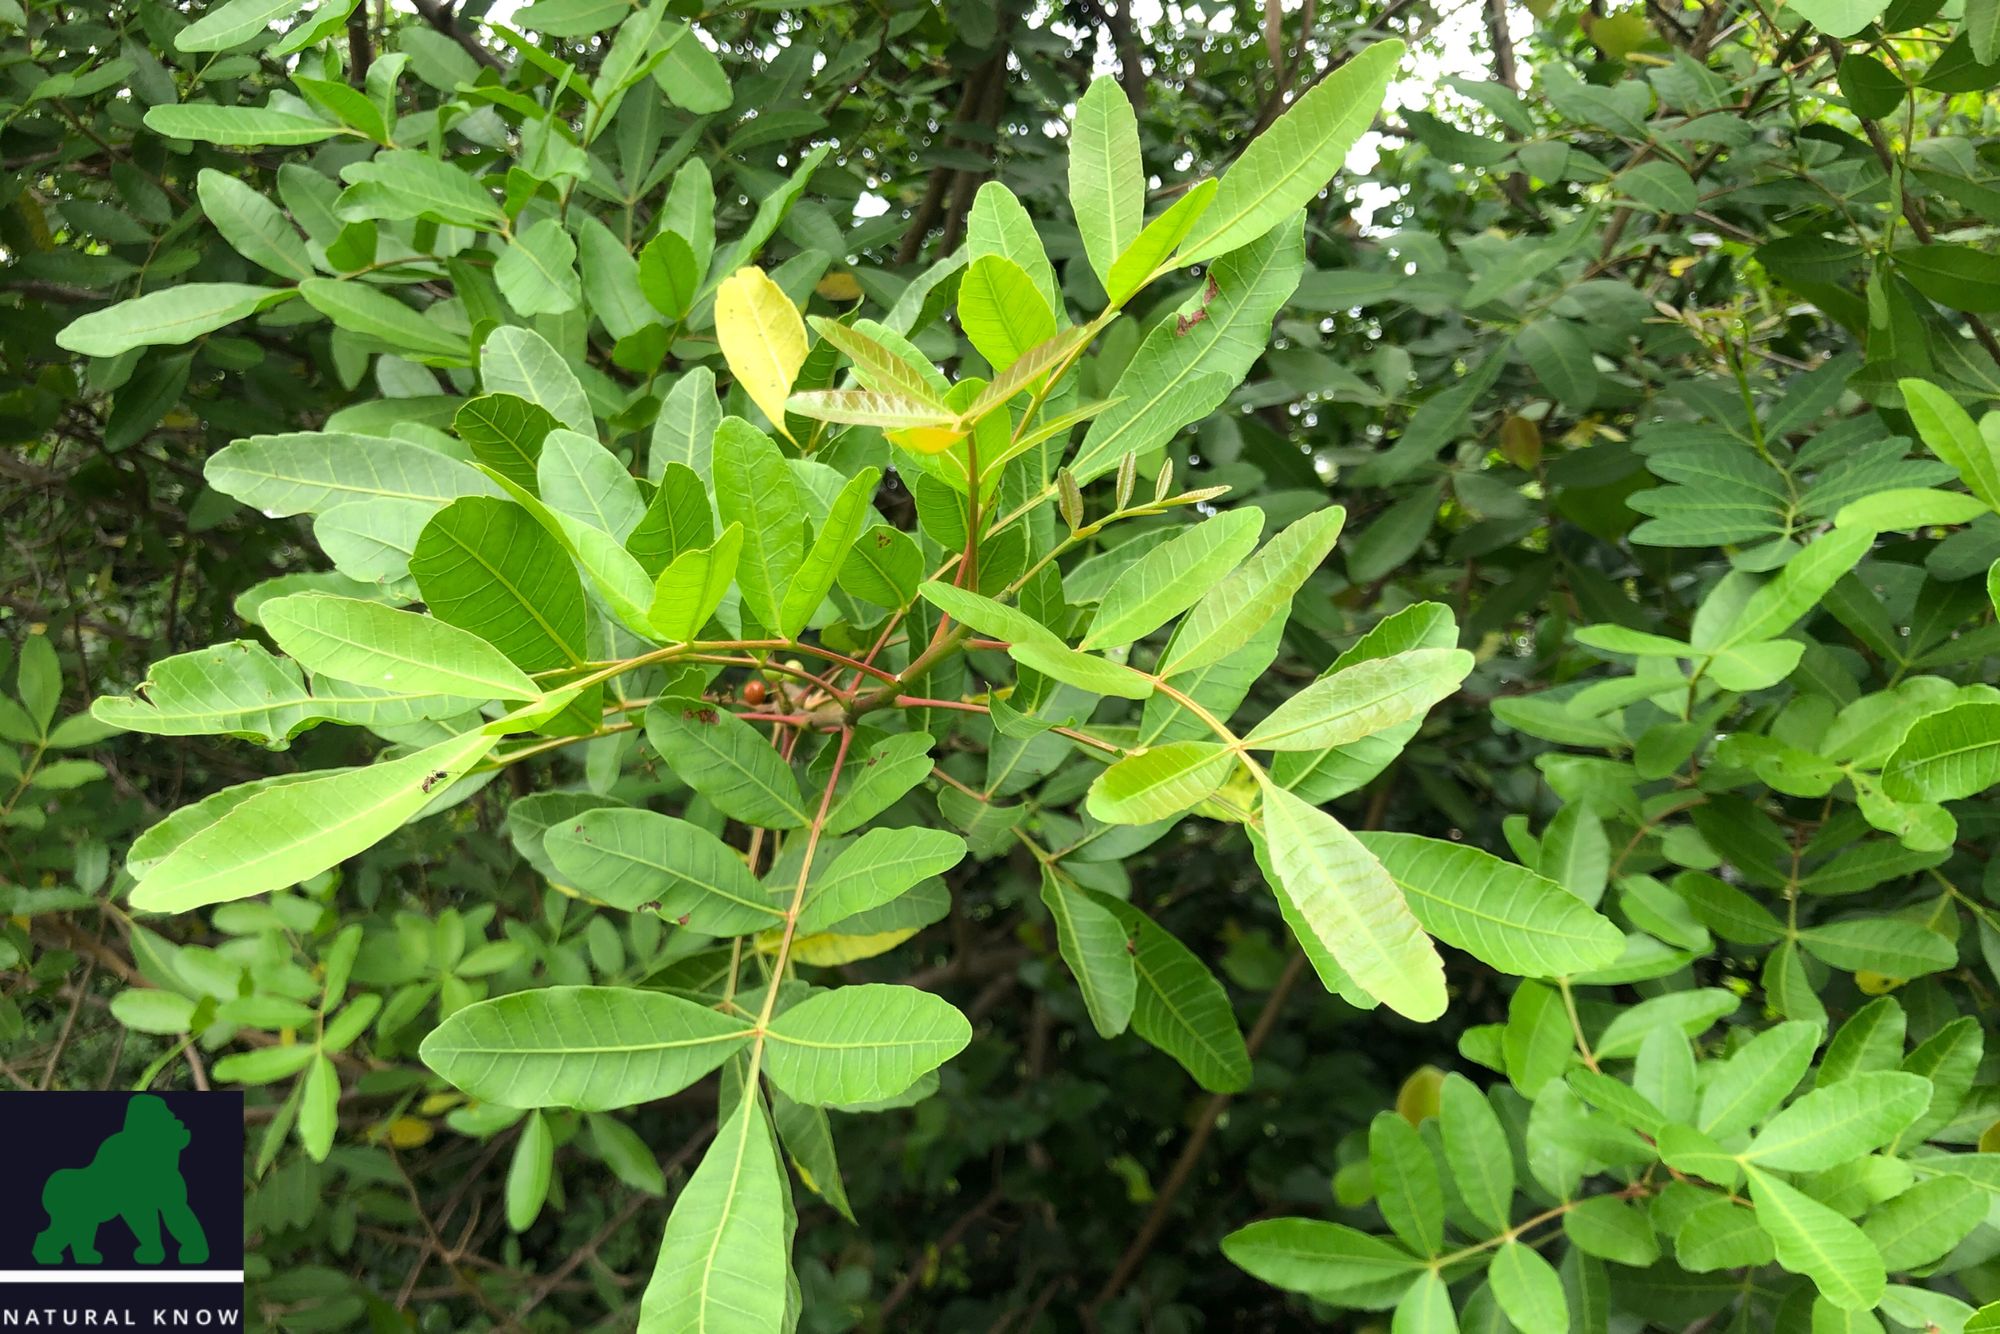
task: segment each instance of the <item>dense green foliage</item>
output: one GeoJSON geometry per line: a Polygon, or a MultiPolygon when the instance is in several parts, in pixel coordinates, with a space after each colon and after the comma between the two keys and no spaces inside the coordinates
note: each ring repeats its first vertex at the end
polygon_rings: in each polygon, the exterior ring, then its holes
{"type": "Polygon", "coordinates": [[[1097,6],[753,9],[542,0],[495,22],[468,8],[0,4],[7,53],[0,206],[7,692],[0,700],[5,1071],[17,1087],[247,1086],[252,1307],[266,1328],[1266,1328],[1319,1318],[1384,1331],[1995,1329],[2000,1286],[2000,1052],[1987,1056],[2000,938],[1987,791],[2000,781],[2000,413],[1995,125],[2000,8],[1989,0],[1463,12],[1174,11],[1147,31],[1097,6]]]}

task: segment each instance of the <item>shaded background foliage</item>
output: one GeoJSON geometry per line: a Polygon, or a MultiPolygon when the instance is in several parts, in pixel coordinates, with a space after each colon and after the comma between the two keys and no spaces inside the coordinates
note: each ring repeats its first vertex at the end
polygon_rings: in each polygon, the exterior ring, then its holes
{"type": "MultiPolygon", "coordinates": [[[[1383,613],[1428,598],[1451,606],[1483,667],[1380,780],[1338,803],[1349,823],[1460,839],[1593,882],[1664,866],[1654,822],[1586,799],[1597,771],[1576,750],[1631,751],[1631,739],[1514,703],[1606,672],[1571,630],[1602,622],[1677,634],[1724,570],[1778,568],[1806,528],[1872,488],[1937,485],[1936,465],[1843,428],[1875,406],[1900,424],[1899,376],[1928,378],[1971,400],[2000,394],[1988,312],[2000,307],[1991,63],[1973,20],[1907,0],[1845,42],[1758,4],[1603,6],[1172,7],[1150,22],[1094,2],[1017,7],[967,3],[733,8],[698,16],[728,79],[727,104],[706,114],[661,103],[668,153],[707,159],[722,186],[718,234],[730,238],[814,143],[837,146],[773,244],[773,259],[831,240],[842,270],[910,278],[960,245],[977,184],[1002,179],[1043,219],[1067,218],[1061,123],[1095,70],[1112,69],[1137,107],[1148,169],[1166,182],[1212,173],[1298,93],[1374,35],[1410,38],[1419,56],[1350,172],[1308,214],[1308,271],[1250,382],[1172,450],[1191,484],[1228,484],[1284,521],[1335,498],[1351,513],[1341,557],[1298,598],[1274,686],[1307,682],[1383,613]],[[1743,434],[1756,414],[1770,473],[1735,475],[1738,490],[1777,492],[1720,531],[1676,519],[1671,489],[1701,472],[1702,425],[1743,434]]],[[[7,1072],[16,1086],[202,1085],[220,1048],[147,1031],[112,1000],[158,978],[158,945],[220,951],[268,922],[138,924],[102,895],[132,837],[168,809],[247,777],[361,760],[357,737],[320,728],[270,756],[200,738],[156,745],[67,719],[141,679],[149,661],[241,633],[242,598],[319,567],[300,524],[257,516],[202,484],[202,462],[238,436],[316,426],[352,403],[438,392],[423,367],[357,356],[321,323],[275,318],[174,346],[85,361],[57,348],[55,332],[92,307],[177,282],[246,276],[197,208],[197,171],[214,167],[271,192],[283,163],[338,166],[343,148],[180,151],[140,123],[145,107],[180,100],[256,104],[286,76],[272,51],[179,53],[171,5],[0,3],[6,119],[0,138],[1,613],[19,663],[3,753],[7,1072]]],[[[1460,1032],[1508,1019],[1511,984],[1453,954],[1451,1015],[1425,1028],[1326,997],[1304,970],[1234,827],[1196,823],[1126,864],[1135,895],[1222,974],[1259,1057],[1249,1092],[1206,1096],[1150,1047],[1097,1041],[1037,910],[1033,864],[986,863],[955,884],[953,917],[853,976],[917,981],[951,996],[979,1030],[938,1096],[903,1117],[843,1121],[841,1154],[858,1228],[815,1203],[800,1220],[806,1328],[1076,1328],[1289,1328],[1308,1308],[1217,1259],[1220,1237],[1256,1216],[1333,1211],[1328,1181],[1365,1158],[1364,1127],[1426,1063],[1462,1069],[1460,1032]]],[[[323,1165],[299,1155],[273,1102],[258,1107],[248,1181],[256,1309],[277,1328],[627,1326],[667,1208],[576,1126],[560,1150],[556,1206],[515,1236],[500,1197],[510,1144],[427,1091],[412,1026],[344,1062],[341,1145],[323,1165]]],[[[419,964],[364,955],[356,980],[389,996],[476,996],[484,975],[461,964],[547,911],[541,879],[505,836],[503,802],[478,799],[361,857],[345,878],[343,912],[430,938],[419,964]]],[[[1827,639],[1889,681],[1922,667],[1977,682],[1993,629],[1983,600],[1950,586],[2000,555],[2000,520],[1986,514],[1951,537],[1892,552],[1899,571],[1830,599],[1827,639]]],[[[483,9],[417,0],[414,11],[321,8],[355,78],[393,51],[410,56],[398,106],[413,114],[462,81],[543,90],[549,74],[482,26],[483,9]]],[[[712,1126],[680,1099],[629,1119],[675,1189],[712,1126]]],[[[603,57],[582,7],[548,0],[509,17],[585,71],[603,57]]],[[[1799,1018],[1754,961],[1684,935],[1694,973],[1799,1018]]],[[[1904,990],[1918,1033],[1990,1001],[1991,972],[1904,990]]],[[[1102,298],[1072,229],[1043,227],[1066,289],[1087,310],[1102,298]]],[[[590,361],[623,391],[652,382],[601,338],[590,361]]],[[[1097,391],[1138,339],[1136,319],[1107,336],[1097,391]]],[[[1958,827],[1975,887],[1986,817],[1963,810],[1958,827]]],[[[1971,937],[1994,951],[1991,899],[1973,889],[1971,937]]],[[[1866,998],[1838,980],[1824,1003],[1837,1022],[1866,998]]],[[[1994,1119],[1990,1062],[1964,1122],[1994,1119]]],[[[1996,1295],[1983,1257],[1960,1276],[1974,1300],[1996,1295]]],[[[284,1040],[252,1022],[229,1039],[240,1052],[284,1040]]],[[[658,170],[626,210],[642,224],[661,194],[658,170]]],[[[918,344],[942,360],[956,341],[935,327],[918,344]]],[[[1676,771],[1692,738],[1653,740],[1676,771]]],[[[1640,979],[1633,1000],[1676,984],[1640,979]]]]}

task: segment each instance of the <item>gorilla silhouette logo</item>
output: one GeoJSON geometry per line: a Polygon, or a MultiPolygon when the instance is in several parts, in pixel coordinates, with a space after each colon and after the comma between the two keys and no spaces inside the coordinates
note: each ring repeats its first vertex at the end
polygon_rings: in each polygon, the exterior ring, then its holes
{"type": "Polygon", "coordinates": [[[103,1141],[88,1166],[57,1169],[43,1187],[42,1201],[51,1221],[33,1243],[33,1255],[40,1264],[59,1264],[66,1248],[78,1263],[97,1263],[103,1258],[94,1246],[100,1226],[115,1217],[122,1217],[139,1242],[133,1259],[140,1264],[159,1264],[166,1258],[159,1233],[162,1221],[177,1244],[180,1264],[200,1264],[209,1258],[209,1247],[201,1224],[188,1206],[186,1184],[179,1167],[179,1155],[189,1142],[189,1131],[160,1097],[141,1093],[128,1102],[124,1126],[103,1141]]]}

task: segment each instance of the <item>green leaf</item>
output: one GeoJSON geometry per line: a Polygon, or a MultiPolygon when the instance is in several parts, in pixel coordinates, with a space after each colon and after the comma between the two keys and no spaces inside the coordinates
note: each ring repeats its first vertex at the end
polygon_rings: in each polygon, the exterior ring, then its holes
{"type": "Polygon", "coordinates": [[[838,581],[841,588],[854,596],[883,607],[899,610],[905,608],[915,599],[917,587],[923,577],[922,555],[909,535],[886,524],[877,524],[861,535],[850,549],[839,571],[838,581]]]}
{"type": "Polygon", "coordinates": [[[1118,256],[1104,280],[1112,308],[1121,307],[1159,271],[1210,206],[1216,194],[1217,182],[1211,178],[1197,183],[1143,229],[1130,245],[1118,256]]]}
{"type": "Polygon", "coordinates": [[[1304,266],[1303,227],[1281,215],[1265,227],[1270,234],[1215,262],[1209,279],[1172,314],[1155,324],[1120,376],[1111,394],[1117,401],[1094,419],[1070,468],[1080,485],[1116,469],[1125,453],[1148,456],[1186,425],[1212,413],[1248,372],[1267,344],[1270,324],[1298,284],[1304,266]],[[1198,322],[1183,324],[1199,312],[1206,313],[1198,322]]]}
{"type": "Polygon", "coordinates": [[[1462,1334],[1447,1284],[1436,1272],[1428,1272],[1419,1276],[1397,1305],[1390,1334],[1462,1334]]]}
{"type": "Polygon", "coordinates": [[[532,1112],[523,1120],[521,1133],[515,1144],[504,1189],[505,1212],[510,1229],[518,1233],[530,1227],[539,1215],[546,1200],[553,1172],[554,1140],[547,1122],[540,1112],[532,1112]]]}
{"type": "Polygon", "coordinates": [[[613,987],[551,986],[474,1003],[455,1012],[428,1034],[420,1046],[420,1058],[443,1078],[473,1097],[519,1108],[564,1107],[600,1111],[662,1099],[699,1079],[749,1042],[754,1026],[745,1018],[725,1014],[666,993],[613,987]]]}
{"type": "Polygon", "coordinates": [[[534,672],[579,665],[586,661],[586,606],[581,582],[565,551],[520,506],[475,495],[457,500],[439,511],[424,528],[411,559],[411,570],[433,615],[492,644],[523,670],[534,672]]]}
{"type": "Polygon", "coordinates": [[[1891,1141],[1922,1114],[1931,1100],[1931,1082],[1921,1076],[1894,1071],[1864,1072],[1805,1094],[1768,1121],[1744,1153],[1747,1161],[1765,1168],[1792,1171],[1817,1171],[1856,1159],[1891,1141]]]}
{"type": "Polygon", "coordinates": [[[1388,1225],[1404,1243],[1422,1255],[1435,1256],[1443,1249],[1445,1202],[1435,1157],[1417,1130],[1399,1112],[1379,1111],[1369,1126],[1368,1157],[1379,1209],[1388,1225]]]}
{"type": "Polygon", "coordinates": [[[1570,1315],[1561,1279],[1553,1267],[1533,1248],[1517,1240],[1508,1240],[1496,1250],[1490,1263],[1489,1280],[1498,1303],[1513,1326],[1523,1334],[1569,1334],[1570,1315]]]}
{"type": "Polygon", "coordinates": [[[1239,753],[1219,742],[1176,741],[1125,756],[1094,779],[1087,796],[1086,806],[1092,817],[1110,824],[1144,824],[1173,817],[1206,799],[1227,780],[1236,767],[1239,753]]]}
{"type": "Polygon", "coordinates": [[[137,347],[182,344],[246,318],[295,295],[294,291],[235,283],[187,283],[155,291],[79,317],[56,334],[56,344],[69,351],[93,357],[111,357],[137,347]]]}
{"type": "Polygon", "coordinates": [[[804,505],[782,453],[770,438],[741,418],[727,417],[715,431],[713,441],[716,499],[722,524],[741,523],[744,535],[736,580],[746,608],[764,628],[774,630],[781,623],[783,598],[804,561],[804,505]]]}
{"type": "MultiPolygon", "coordinates": [[[[676,106],[698,115],[708,115],[727,111],[735,98],[727,72],[717,57],[704,46],[689,26],[676,22],[661,22],[653,49],[665,48],[665,55],[653,69],[653,80],[676,106]]],[[[794,191],[805,184],[801,179],[794,191]]]]}
{"type": "Polygon", "coordinates": [[[490,393],[466,400],[454,413],[452,431],[471,448],[478,461],[523,488],[533,491],[536,486],[537,465],[544,440],[558,424],[544,408],[509,393],[490,393]]]}
{"type": "Polygon", "coordinates": [[[1720,1140],[1734,1137],[1767,1116],[1794,1090],[1810,1068],[1823,1034],[1818,1025],[1804,1021],[1787,1021],[1758,1034],[1727,1060],[1709,1065],[1709,1079],[1703,1088],[1696,1128],[1720,1140]]]}
{"type": "Polygon", "coordinates": [[[1855,36],[1878,18],[1888,7],[1887,0],[1789,0],[1788,6],[1828,35],[1843,39],[1855,36]]]}
{"type": "Polygon", "coordinates": [[[1427,1022],[1444,1012],[1446,1000],[1442,963],[1390,874],[1367,848],[1333,818],[1264,778],[1261,818],[1277,892],[1295,932],[1302,924],[1361,989],[1409,1018],[1427,1022]]]}
{"type": "Polygon", "coordinates": [[[1589,343],[1575,324],[1554,316],[1542,316],[1524,327],[1516,338],[1515,346],[1543,386],[1567,407],[1577,412],[1591,408],[1602,389],[1602,378],[1597,370],[1589,343]]]}
{"type": "Polygon", "coordinates": [[[1384,658],[1365,660],[1321,678],[1284,702],[1244,738],[1246,748],[1288,751],[1310,750],[1347,744],[1422,716],[1435,704],[1453,694],[1475,663],[1471,654],[1457,649],[1415,649],[1384,658]]]}
{"type": "Polygon", "coordinates": [[[1507,1229],[1511,1215],[1515,1179],[1513,1154],[1495,1111],[1479,1088],[1457,1073],[1447,1075],[1440,1089],[1440,1125],[1444,1158],[1465,1205],[1479,1221],[1499,1230],[1507,1229]]]}
{"type": "Polygon", "coordinates": [[[799,917],[798,932],[808,934],[835,928],[844,920],[897,899],[923,881],[957,866],[968,850],[964,839],[948,830],[915,827],[871,829],[844,849],[810,886],[799,917]]]}
{"type": "Polygon", "coordinates": [[[1888,1272],[1902,1272],[1922,1268],[1944,1257],[1986,1219],[1987,1205],[1984,1195],[1973,1183],[1962,1178],[1945,1176],[1919,1181],[1901,1194],[1871,1210],[1861,1228],[1880,1253],[1888,1272]]]}
{"type": "Polygon", "coordinates": [[[1144,222],[1145,184],[1136,114],[1115,77],[1099,74],[1079,100],[1070,130],[1068,180],[1070,204],[1092,268],[1109,291],[1114,263],[1138,237],[1144,222]]]}
{"type": "Polygon", "coordinates": [[[339,126],[288,113],[259,108],[199,104],[152,106],[142,118],[147,128],[167,138],[198,141],[225,146],[293,146],[319,142],[333,136],[352,133],[339,126]]]}
{"type": "Polygon", "coordinates": [[[382,840],[429,804],[433,791],[448,786],[492,749],[498,738],[484,729],[429,746],[404,758],[261,790],[188,838],[150,870],[131,893],[132,907],[157,912],[179,912],[289,887],[330,868],[382,840]]]}
{"type": "Polygon", "coordinates": [[[711,546],[681,552],[659,575],[645,616],[655,631],[669,642],[685,642],[693,639],[721,604],[735,578],[742,551],[743,529],[739,523],[731,523],[711,546]]]}
{"type": "Polygon", "coordinates": [[[1182,246],[1176,261],[1186,266],[1245,247],[1313,200],[1326,187],[1353,146],[1381,110],[1386,89],[1405,51],[1403,42],[1392,40],[1373,44],[1316,84],[1250,144],[1220,180],[1215,200],[1207,210],[1195,235],[1182,246]]]}
{"type": "Polygon", "coordinates": [[[1354,837],[1383,864],[1425,931],[1504,972],[1531,977],[1553,977],[1605,967],[1622,954],[1625,939],[1616,926],[1549,879],[1468,845],[1408,834],[1361,831],[1354,837]]]}
{"type": "Polygon", "coordinates": [[[1118,918],[1130,939],[1137,990],[1130,1026],[1141,1038],[1176,1059],[1203,1088],[1216,1093],[1233,1093],[1249,1087],[1252,1063],[1226,991],[1206,966],[1181,942],[1137,908],[1111,896],[1091,891],[1092,900],[1118,918]]]}
{"type": "Polygon", "coordinates": [[[753,1089],[740,1099],[735,1111],[726,1118],[676,1202],[665,1229],[656,1266],[642,1298],[638,1324],[642,1330],[722,1332],[776,1330],[785,1327],[792,1225],[784,1178],[761,1103],[753,1089]]]}
{"type": "Polygon", "coordinates": [[[373,602],[320,594],[298,594],[265,602],[259,618],[280,648],[315,673],[379,689],[465,696],[472,700],[536,698],[543,692],[497,649],[479,637],[431,617],[394,609],[373,602]]]}
{"type": "Polygon", "coordinates": [[[1787,1270],[1809,1277],[1825,1299],[1843,1310],[1867,1310],[1881,1299],[1887,1281],[1881,1256],[1860,1229],[1832,1209],[1754,1166],[1748,1169],[1756,1222],[1774,1242],[1777,1262],[1787,1270]]]}
{"type": "Polygon", "coordinates": [[[964,1049],[971,1039],[971,1026],[961,1013],[941,998],[913,987],[860,983],[820,993],[780,1013],[770,1023],[764,1059],[769,1078],[785,1093],[801,1103],[835,1106],[871,1102],[896,1096],[964,1049]]]}
{"type": "Polygon", "coordinates": [[[1652,1220],[1640,1208],[1610,1195],[1600,1195],[1581,1201],[1563,1217],[1564,1232],[1578,1248],[1592,1255],[1635,1268],[1647,1268],[1659,1259],[1660,1249],[1652,1220]]]}
{"type": "Polygon", "coordinates": [[[334,208],[335,215],[345,222],[374,218],[397,220],[429,219],[441,223],[496,230],[507,217],[485,182],[441,157],[417,150],[398,149],[380,152],[370,159],[347,166],[341,175],[351,184],[334,208]]]}
{"type": "Polygon", "coordinates": [[[732,818],[774,829],[799,828],[810,820],[792,770],[765,736],[730,713],[698,699],[663,697],[649,706],[645,718],[646,736],[674,773],[732,818]]]}
{"type": "Polygon", "coordinates": [[[1959,953],[1953,941],[1915,921],[1890,916],[1846,920],[1807,928],[1796,933],[1800,945],[1809,953],[1832,966],[1850,972],[1871,971],[1893,977],[1908,978],[1943,971],[1956,965],[1959,953]]]}
{"type": "Polygon", "coordinates": [[[660,916],[701,934],[726,937],[782,925],[784,911],[746,866],[742,855],[703,828],[680,819],[646,810],[611,808],[587,811],[551,826],[542,843],[557,872],[573,887],[624,911],[635,911],[655,902],[660,916]]]}
{"type": "Polygon", "coordinates": [[[785,638],[797,638],[831,591],[837,575],[870,513],[870,504],[882,474],[875,467],[865,467],[847,481],[833,501],[783,597],[779,612],[778,632],[785,638]]]}
{"type": "Polygon", "coordinates": [[[546,218],[511,238],[493,267],[493,277],[514,311],[525,316],[560,314],[577,308],[582,298],[582,287],[575,268],[577,245],[557,219],[546,218]]]}
{"type": "Polygon", "coordinates": [[[1235,572],[1209,591],[1190,609],[1156,671],[1160,677],[1174,677],[1216,663],[1241,646],[1270,620],[1288,612],[1294,595],[1331,552],[1345,519],[1345,510],[1335,505],[1306,515],[1275,535],[1235,572]]]}
{"type": "Polygon", "coordinates": [[[1425,1264],[1395,1244],[1342,1225],[1301,1218],[1274,1218],[1257,1221],[1224,1237],[1221,1244],[1225,1257],[1255,1277],[1274,1286],[1319,1297],[1332,1297],[1349,1288],[1372,1288],[1387,1281],[1415,1277],[1425,1264]]]}
{"type": "Polygon", "coordinates": [[[298,290],[307,302],[340,328],[359,336],[372,347],[431,364],[460,366],[470,364],[470,351],[467,342],[388,294],[358,282],[313,277],[301,283],[298,290]]]}
{"type": "Polygon", "coordinates": [[[561,425],[593,438],[595,429],[591,408],[580,382],[563,357],[537,333],[514,325],[493,330],[479,350],[479,372],[486,393],[509,393],[543,409],[561,425]]]}
{"type": "Polygon", "coordinates": [[[1138,993],[1133,954],[1128,952],[1125,928],[1113,913],[1056,873],[1046,862],[1041,869],[1041,899],[1055,923],[1059,951],[1078,984],[1093,1025],[1101,1037],[1111,1038],[1124,1031],[1129,1023],[1138,993]]]}
{"type": "Polygon", "coordinates": [[[1009,641],[1009,653],[1019,663],[1094,694],[1142,700],[1152,693],[1154,683],[1144,675],[1125,666],[1070,649],[1058,636],[1026,613],[966,589],[931,580],[920,586],[919,594],[946,613],[977,630],[1009,641]]]}
{"type": "Polygon", "coordinates": [[[1265,523],[1262,511],[1253,508],[1231,510],[1192,526],[1148,550],[1119,574],[1099,602],[1097,613],[1080,646],[1086,650],[1122,646],[1141,639],[1191,607],[1249,556],[1265,523]]]}
{"type": "Polygon", "coordinates": [[[1969,489],[1991,509],[2000,510],[2000,449],[1984,437],[1975,421],[1943,389],[1921,380],[1905,379],[1898,382],[1909,415],[1925,445],[1957,472],[1969,489]]]}
{"type": "Polygon", "coordinates": [[[1973,796],[2000,781],[2000,703],[1971,701],[1922,716],[1912,724],[1883,769],[1882,782],[1887,795],[1902,801],[1943,802],[1973,796]]]}
{"type": "Polygon", "coordinates": [[[270,23],[298,13],[298,6],[285,0],[227,0],[227,2],[208,10],[197,20],[174,35],[173,44],[178,51],[193,53],[224,51],[244,44],[265,34],[270,23]]]}
{"type": "Polygon", "coordinates": [[[238,440],[208,458],[203,474],[212,487],[272,517],[323,512],[355,500],[390,499],[442,506],[462,496],[497,497],[498,489],[475,469],[435,451],[399,440],[328,431],[254,436],[238,440]]]}
{"type": "Polygon", "coordinates": [[[1695,648],[1717,656],[1728,650],[1778,638],[1823,601],[1839,580],[1852,570],[1873,544],[1875,534],[1865,529],[1839,529],[1819,537],[1790,559],[1779,574],[1765,583],[1738,605],[1725,608],[1725,622],[1716,625],[1709,601],[1695,619],[1691,641],[1695,648]]]}
{"type": "Polygon", "coordinates": [[[339,1077],[331,1060],[322,1053],[314,1057],[300,1085],[297,1129],[301,1145],[314,1162],[324,1162],[330,1152],[338,1126],[339,1077]]]}
{"type": "Polygon", "coordinates": [[[471,700],[406,690],[390,692],[336,681],[306,683],[298,665],[275,656],[256,643],[232,640],[155,662],[133,696],[102,695],[93,703],[92,717],[123,730],[162,736],[237,735],[277,747],[319,722],[392,728],[424,719],[450,718],[466,711],[471,700]]]}
{"type": "MultiPolygon", "coordinates": [[[[295,280],[312,277],[315,272],[304,241],[278,207],[246,183],[212,168],[204,168],[197,176],[197,191],[203,212],[239,255],[284,278],[295,280]]],[[[288,13],[296,6],[286,3],[288,13]]]]}
{"type": "Polygon", "coordinates": [[[1056,316],[1033,281],[1021,267],[1003,256],[988,254],[972,259],[961,280],[958,301],[958,318],[968,340],[997,373],[1013,365],[1025,352],[1054,338],[1057,332],[1056,316]]]}

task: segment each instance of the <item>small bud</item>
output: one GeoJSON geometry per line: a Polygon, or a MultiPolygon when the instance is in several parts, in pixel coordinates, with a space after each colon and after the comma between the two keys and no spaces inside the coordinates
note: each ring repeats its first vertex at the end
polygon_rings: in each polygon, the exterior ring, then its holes
{"type": "Polygon", "coordinates": [[[1128,503],[1132,495],[1136,477],[1137,460],[1136,453],[1128,452],[1121,459],[1117,470],[1115,491],[1116,503],[1121,511],[1128,503]]]}
{"type": "Polygon", "coordinates": [[[1171,493],[1175,472],[1173,460],[1169,457],[1164,460],[1156,481],[1154,500],[1156,504],[1164,501],[1171,493]]]}
{"type": "Polygon", "coordinates": [[[1073,533],[1082,526],[1084,517],[1083,502],[1079,486],[1071,470],[1064,468],[1058,472],[1057,481],[1059,508],[1067,525],[1073,533]]]}

